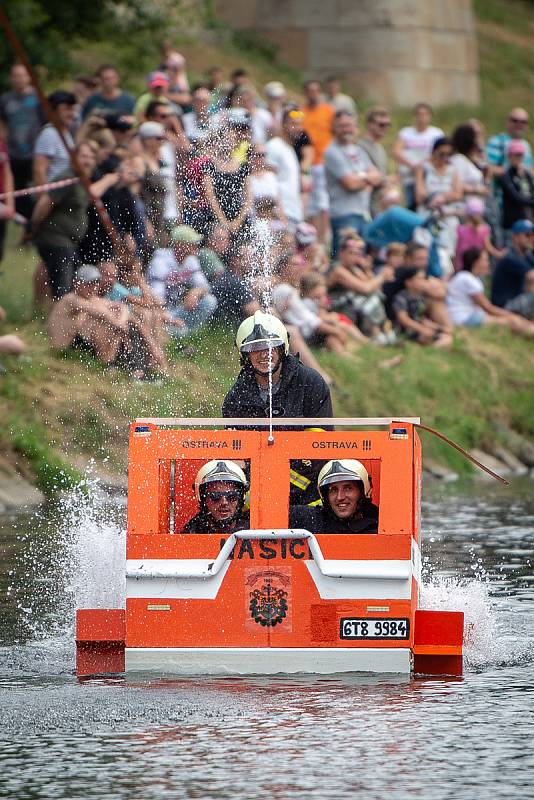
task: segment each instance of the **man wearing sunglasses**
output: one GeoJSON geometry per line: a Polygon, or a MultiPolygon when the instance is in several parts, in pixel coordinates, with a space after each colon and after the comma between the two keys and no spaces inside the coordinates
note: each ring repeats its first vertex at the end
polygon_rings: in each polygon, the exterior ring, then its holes
{"type": "Polygon", "coordinates": [[[359,138],[359,145],[367,154],[373,166],[377,169],[381,176],[381,184],[373,188],[371,194],[371,214],[373,218],[379,213],[380,192],[386,181],[388,169],[388,157],[382,141],[391,126],[391,120],[389,112],[386,108],[375,106],[369,110],[366,116],[366,130],[364,135],[359,138]]]}
{"type": "Polygon", "coordinates": [[[488,140],[487,147],[487,159],[492,168],[493,175],[497,177],[501,176],[509,166],[508,154],[508,150],[511,140],[519,140],[524,144],[525,150],[523,164],[528,170],[532,169],[533,164],[531,148],[525,137],[528,129],[529,121],[528,112],[522,108],[515,108],[510,111],[507,120],[507,130],[493,136],[488,140]]]}
{"type": "Polygon", "coordinates": [[[248,486],[244,471],[232,461],[214,460],[203,465],[197,473],[193,487],[199,506],[199,512],[184,526],[183,533],[231,533],[237,530],[248,529],[250,525],[249,512],[243,513],[245,494],[248,486]]]}

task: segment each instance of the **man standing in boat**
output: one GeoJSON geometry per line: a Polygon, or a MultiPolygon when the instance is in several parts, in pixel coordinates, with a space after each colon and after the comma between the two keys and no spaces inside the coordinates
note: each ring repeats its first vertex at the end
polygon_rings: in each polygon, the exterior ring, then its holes
{"type": "Polygon", "coordinates": [[[247,479],[242,469],[232,461],[214,460],[205,464],[197,473],[193,487],[199,506],[199,512],[184,526],[183,533],[232,533],[237,530],[249,529],[250,525],[249,514],[243,511],[244,500],[247,487],[247,479]]]}
{"type": "MultiPolygon", "coordinates": [[[[298,357],[289,354],[289,335],[283,323],[272,315],[257,311],[254,315],[244,320],[237,331],[236,344],[240,352],[241,370],[236,381],[225,397],[222,408],[222,417],[239,418],[268,418],[270,414],[270,388],[272,392],[272,418],[289,417],[332,418],[333,412],[329,387],[319,373],[301,363],[298,357]]],[[[290,481],[291,479],[290,503],[308,503],[318,499],[315,484],[318,462],[291,461],[290,481]]],[[[296,430],[295,426],[289,426],[284,430],[296,430]]],[[[325,425],[321,429],[333,429],[325,425]]]]}
{"type": "Polygon", "coordinates": [[[378,508],[371,500],[371,484],[367,470],[359,461],[350,459],[328,461],[319,473],[317,485],[323,504],[320,508],[301,505],[290,507],[289,524],[291,528],[303,528],[313,533],[378,533],[378,508]]]}

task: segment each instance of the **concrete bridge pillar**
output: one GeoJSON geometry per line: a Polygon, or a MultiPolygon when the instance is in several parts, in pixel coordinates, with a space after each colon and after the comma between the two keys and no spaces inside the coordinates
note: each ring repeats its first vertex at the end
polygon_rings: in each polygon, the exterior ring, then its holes
{"type": "Polygon", "coordinates": [[[437,106],[454,103],[477,104],[480,100],[477,48],[471,0],[214,0],[218,17],[237,30],[247,30],[276,43],[282,61],[302,71],[308,77],[324,77],[331,73],[339,76],[356,97],[364,96],[375,102],[406,106],[423,99],[437,106]]]}

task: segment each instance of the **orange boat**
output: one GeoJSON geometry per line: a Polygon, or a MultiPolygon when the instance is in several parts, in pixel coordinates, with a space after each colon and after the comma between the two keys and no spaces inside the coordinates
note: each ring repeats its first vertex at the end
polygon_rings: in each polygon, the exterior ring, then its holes
{"type": "Polygon", "coordinates": [[[337,431],[323,431],[324,419],[292,419],[290,424],[316,430],[283,430],[289,420],[173,419],[137,419],[130,429],[125,609],[80,609],[77,614],[77,675],[147,671],[168,674],[249,674],[365,672],[458,675],[462,674],[463,613],[418,609],[421,576],[420,525],[422,453],[416,418],[330,419],[337,431]],[[324,534],[289,528],[290,461],[322,462],[334,458],[359,459],[371,478],[373,503],[379,508],[377,534],[324,534]],[[179,533],[198,508],[192,486],[199,467],[216,458],[244,461],[250,476],[250,528],[229,534],[179,533]],[[274,425],[272,438],[266,427],[274,425]]]}

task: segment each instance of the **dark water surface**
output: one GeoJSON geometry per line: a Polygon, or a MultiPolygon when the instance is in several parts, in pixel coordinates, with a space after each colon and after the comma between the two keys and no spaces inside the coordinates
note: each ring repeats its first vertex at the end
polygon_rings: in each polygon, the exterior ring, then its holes
{"type": "Polygon", "coordinates": [[[334,798],[432,798],[457,800],[534,797],[534,566],[534,481],[526,480],[506,490],[491,483],[468,487],[452,486],[429,490],[424,508],[426,573],[422,605],[464,610],[470,630],[465,675],[460,679],[418,679],[362,676],[304,677],[257,679],[134,679],[79,683],[73,675],[72,614],[77,603],[97,596],[104,606],[120,600],[122,508],[106,505],[100,499],[84,500],[36,516],[0,517],[1,599],[0,700],[0,797],[16,800],[65,799],[148,800],[159,798],[334,798]]]}

